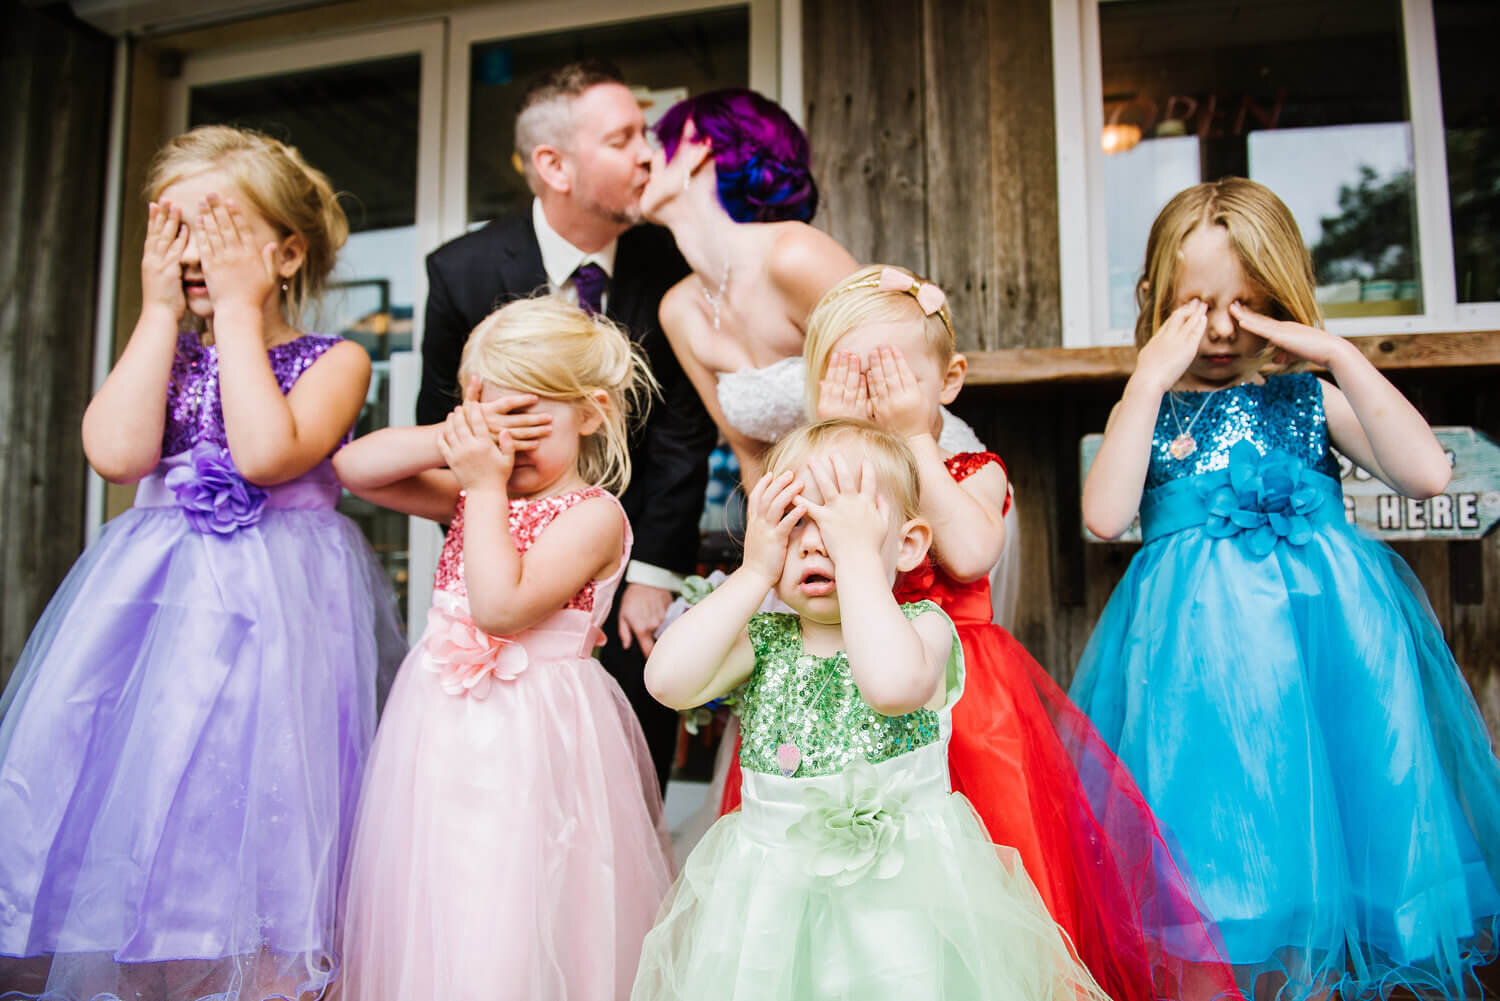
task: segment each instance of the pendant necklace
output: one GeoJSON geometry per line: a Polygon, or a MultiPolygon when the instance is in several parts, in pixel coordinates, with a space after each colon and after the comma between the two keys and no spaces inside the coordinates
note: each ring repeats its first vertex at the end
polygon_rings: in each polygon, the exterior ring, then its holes
{"type": "MultiPolygon", "coordinates": [[[[783,703],[780,731],[781,740],[776,747],[776,758],[778,770],[783,777],[790,778],[794,776],[800,766],[802,758],[802,752],[795,742],[787,738],[787,718],[790,701],[783,703]]],[[[836,670],[836,664],[834,669],[823,681],[810,703],[815,703],[825,691],[836,670]]],[[[806,658],[816,664],[824,660],[803,651],[797,659],[806,658]]]]}
{"type": "Polygon", "coordinates": [[[1174,422],[1178,432],[1177,436],[1170,441],[1168,451],[1173,458],[1180,461],[1187,458],[1197,451],[1197,443],[1191,434],[1191,428],[1217,390],[1213,390],[1204,394],[1204,399],[1184,428],[1178,416],[1175,391],[1169,391],[1168,398],[1174,422]]]}
{"type": "Polygon", "coordinates": [[[730,275],[730,265],[727,261],[719,285],[717,294],[710,293],[707,286],[699,279],[701,289],[705,299],[712,308],[712,324],[715,331],[720,330],[721,320],[721,309],[730,275]]]}

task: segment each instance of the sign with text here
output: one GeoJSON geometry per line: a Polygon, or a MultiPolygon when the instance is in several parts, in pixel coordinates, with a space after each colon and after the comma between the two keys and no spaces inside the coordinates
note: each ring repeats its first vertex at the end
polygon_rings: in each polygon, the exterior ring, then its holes
{"type": "MultiPolygon", "coordinates": [[[[1452,479],[1443,494],[1424,500],[1406,498],[1337,452],[1346,519],[1384,541],[1439,540],[1476,540],[1487,534],[1500,520],[1500,446],[1482,432],[1470,427],[1439,427],[1432,430],[1448,456],[1453,469],[1452,479]]],[[[1080,484],[1086,476],[1104,436],[1096,433],[1083,436],[1080,442],[1080,484]]],[[[1080,512],[1080,529],[1086,541],[1140,542],[1139,518],[1116,540],[1102,540],[1083,527],[1080,512]]]]}

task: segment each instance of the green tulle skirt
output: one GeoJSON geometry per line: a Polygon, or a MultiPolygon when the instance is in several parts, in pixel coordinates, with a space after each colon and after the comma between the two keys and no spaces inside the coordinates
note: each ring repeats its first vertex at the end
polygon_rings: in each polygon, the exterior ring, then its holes
{"type": "Polygon", "coordinates": [[[1013,850],[992,844],[967,800],[949,791],[943,742],[872,766],[860,760],[841,775],[792,779],[746,772],[743,810],[718,820],[691,854],[645,943],[632,1001],[721,999],[725,1001],[884,1001],[995,999],[1020,1001],[1107,1001],[1050,915],[1013,850]]]}

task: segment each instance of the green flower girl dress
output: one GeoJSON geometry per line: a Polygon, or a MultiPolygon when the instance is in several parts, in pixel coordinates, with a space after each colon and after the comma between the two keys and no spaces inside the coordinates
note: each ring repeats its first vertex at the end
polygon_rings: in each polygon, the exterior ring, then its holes
{"type": "MultiPolygon", "coordinates": [[[[799,620],[789,613],[764,613],[748,623],[756,661],[742,703],[744,809],[719,819],[693,851],[646,941],[632,997],[637,1001],[716,998],[726,1001],[968,999],[1106,1001],[1047,910],[1012,849],[992,844],[966,799],[951,790],[946,756],[953,708],[963,689],[963,654],[955,633],[949,658],[944,706],[889,718],[873,710],[860,696],[844,652],[825,658],[803,652],[799,620]]],[[[907,618],[942,613],[934,603],[923,601],[901,606],[907,618]]]]}

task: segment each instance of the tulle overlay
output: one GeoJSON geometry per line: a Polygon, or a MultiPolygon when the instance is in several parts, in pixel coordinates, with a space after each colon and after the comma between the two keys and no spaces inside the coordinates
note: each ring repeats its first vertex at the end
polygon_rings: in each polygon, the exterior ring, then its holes
{"type": "Polygon", "coordinates": [[[1202,910],[1189,878],[1177,867],[1165,836],[1130,775],[1089,722],[1012,635],[984,620],[990,606],[984,580],[960,585],[939,571],[932,586],[911,593],[932,598],[954,618],[970,669],[965,696],[955,708],[950,766],[954,787],[971,800],[994,842],[1014,847],[1054,918],[1076,943],[1079,954],[1103,989],[1117,1001],[1149,1001],[1154,998],[1208,999],[1237,993],[1216,932],[1202,910]]]}
{"type": "Polygon", "coordinates": [[[948,791],[943,743],[936,743],[871,766],[861,760],[840,775],[788,779],[746,771],[744,810],[718,820],[691,855],[646,942],[632,998],[636,1001],[723,999],[727,1001],[848,1001],[981,999],[1083,1001],[1104,999],[1050,916],[1012,850],[992,845],[966,801],[948,791]]]}
{"type": "MultiPolygon", "coordinates": [[[[1472,967],[1495,956],[1500,894],[1500,773],[1484,725],[1417,581],[1399,556],[1345,524],[1338,482],[1292,463],[1280,501],[1271,496],[1270,464],[1252,473],[1274,518],[1222,491],[1229,473],[1208,473],[1174,481],[1148,494],[1142,513],[1146,542],[1107,605],[1082,661],[1072,693],[1133,773],[1162,821],[1172,829],[1246,987],[1265,972],[1262,988],[1287,981],[1286,996],[1308,996],[1335,988],[1350,998],[1404,987],[1453,997],[1477,996],[1472,967]]],[[[1252,481],[1231,465],[1239,487],[1252,481]]]]}
{"type": "MultiPolygon", "coordinates": [[[[402,666],[380,725],[361,803],[348,877],[343,924],[342,1001],[545,999],[549,1001],[596,1001],[627,996],[646,931],[672,878],[658,782],[638,721],[617,682],[591,657],[599,618],[607,612],[618,576],[590,588],[595,611],[567,607],[486,652],[463,640],[468,600],[441,589],[426,634],[402,666]],[[466,685],[485,656],[493,659],[484,685],[466,685]]],[[[461,547],[462,510],[448,536],[461,547]]]]}
{"type": "Polygon", "coordinates": [[[340,491],[326,463],[299,480],[270,489],[264,508],[234,527],[195,526],[173,499],[164,474],[191,463],[186,453],[168,460],[137,489],[137,506],[112,521],[76,563],[40,618],[0,706],[0,997],[189,999],[311,997],[320,994],[337,970],[334,935],[339,875],[352,827],[362,765],[376,724],[378,672],[389,679],[404,649],[388,583],[355,525],[331,509],[340,491]]]}

